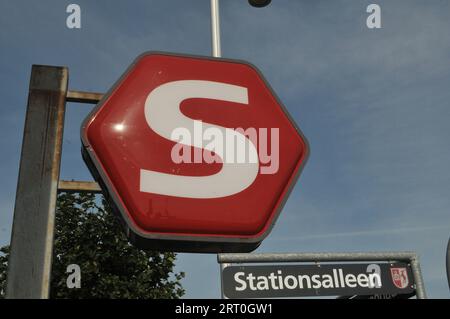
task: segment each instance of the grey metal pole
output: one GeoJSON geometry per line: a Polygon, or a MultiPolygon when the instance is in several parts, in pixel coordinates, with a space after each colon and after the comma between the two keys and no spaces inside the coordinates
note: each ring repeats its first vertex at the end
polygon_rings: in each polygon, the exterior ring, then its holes
{"type": "Polygon", "coordinates": [[[416,287],[416,291],[417,299],[426,299],[427,297],[425,289],[422,275],[419,261],[419,257],[416,255],[411,258],[411,266],[415,283],[416,287]]]}
{"type": "Polygon", "coordinates": [[[220,27],[220,19],[219,4],[219,0],[210,0],[211,6],[211,25],[212,47],[212,55],[215,57],[221,57],[221,48],[220,27]]]}
{"type": "Polygon", "coordinates": [[[447,277],[448,281],[449,289],[450,287],[450,237],[447,245],[446,262],[447,277]]]}
{"type": "Polygon", "coordinates": [[[41,299],[49,297],[49,290],[54,232],[54,222],[60,166],[67,86],[68,82],[68,69],[64,67],[41,66],[33,65],[31,75],[19,173],[16,195],[11,243],[11,248],[8,266],[6,297],[21,299],[41,299]]]}
{"type": "MultiPolygon", "coordinates": [[[[221,57],[221,50],[220,27],[220,15],[219,0],[210,0],[211,8],[211,35],[212,53],[213,57],[221,57]]],[[[225,265],[221,264],[220,267],[220,275],[221,285],[223,285],[222,273],[225,265]]],[[[223,293],[223,289],[221,289],[221,296],[223,300],[225,297],[223,293]]]]}

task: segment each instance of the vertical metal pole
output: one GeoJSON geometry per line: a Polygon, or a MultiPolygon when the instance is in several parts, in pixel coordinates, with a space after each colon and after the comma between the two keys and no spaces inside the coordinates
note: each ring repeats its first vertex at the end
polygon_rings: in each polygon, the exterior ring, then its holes
{"type": "MultiPolygon", "coordinates": [[[[220,27],[220,19],[219,0],[210,0],[211,8],[211,33],[212,53],[213,57],[221,57],[221,50],[220,27]]],[[[223,269],[227,266],[223,264],[220,264],[220,271],[221,291],[221,295],[222,299],[226,298],[223,291],[223,275],[222,277],[223,269]]]]}
{"type": "Polygon", "coordinates": [[[41,66],[33,65],[31,75],[28,100],[16,197],[8,271],[6,298],[35,299],[49,298],[49,293],[54,227],[54,222],[60,167],[65,108],[65,102],[68,80],[68,69],[64,67],[41,66]]]}
{"type": "Polygon", "coordinates": [[[212,46],[212,55],[215,57],[221,57],[221,49],[220,28],[220,21],[219,4],[219,0],[210,0],[211,4],[211,24],[212,46]]]}
{"type": "Polygon", "coordinates": [[[450,237],[447,245],[446,262],[447,278],[449,287],[450,289],[450,237]]]}
{"type": "Polygon", "coordinates": [[[425,299],[427,298],[423,280],[420,267],[418,256],[414,256],[411,260],[411,266],[415,283],[416,287],[416,293],[417,299],[425,299]]]}

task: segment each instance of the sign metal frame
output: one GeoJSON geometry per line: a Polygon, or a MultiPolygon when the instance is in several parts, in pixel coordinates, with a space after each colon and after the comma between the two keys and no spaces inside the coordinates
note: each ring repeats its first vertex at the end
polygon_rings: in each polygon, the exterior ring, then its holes
{"type": "Polygon", "coordinates": [[[350,252],[348,253],[268,253],[246,254],[218,254],[217,259],[221,269],[221,292],[223,298],[228,298],[224,295],[223,270],[228,266],[238,264],[249,264],[280,263],[300,263],[313,262],[317,263],[324,262],[399,262],[405,262],[409,264],[411,268],[415,286],[416,295],[417,299],[426,299],[427,297],[423,281],[418,255],[413,252],[350,252]]]}

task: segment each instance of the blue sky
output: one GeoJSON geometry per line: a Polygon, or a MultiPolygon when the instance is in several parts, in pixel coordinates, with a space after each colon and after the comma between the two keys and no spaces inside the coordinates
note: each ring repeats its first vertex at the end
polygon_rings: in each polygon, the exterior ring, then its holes
{"type": "MultiPolygon", "coordinates": [[[[221,0],[222,52],[224,57],[248,60],[260,68],[308,139],[312,150],[309,160],[273,231],[256,252],[377,251],[412,250],[420,255],[425,284],[430,297],[449,298],[449,292],[445,275],[445,251],[450,232],[450,124],[450,18],[450,2],[442,0],[423,1],[407,0],[383,1],[346,0],[326,1],[273,0],[267,9],[253,9],[243,0],[221,0]],[[366,6],[371,3],[380,4],[382,11],[382,29],[371,30],[366,27],[366,6]]],[[[70,89],[105,92],[141,52],[154,50],[210,55],[209,0],[134,0],[128,1],[0,0],[0,144],[2,151],[0,170],[0,245],[9,243],[30,71],[32,64],[64,65],[70,68],[70,89]],[[80,4],[82,11],[82,29],[67,30],[65,8],[70,3],[80,4]]],[[[189,298],[220,297],[219,269],[215,255],[179,254],[177,270],[185,271],[187,275],[183,283],[189,298]]],[[[79,125],[92,107],[88,105],[69,104],[67,108],[61,179],[92,180],[80,156],[79,125]]]]}

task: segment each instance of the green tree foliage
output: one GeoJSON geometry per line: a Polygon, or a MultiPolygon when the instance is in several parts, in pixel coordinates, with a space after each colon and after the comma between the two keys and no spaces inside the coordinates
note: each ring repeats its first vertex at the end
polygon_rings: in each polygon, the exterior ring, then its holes
{"type": "Polygon", "coordinates": [[[0,299],[4,297],[6,286],[6,279],[7,265],[9,252],[9,248],[10,247],[6,246],[0,248],[0,299]]]}
{"type": "MultiPolygon", "coordinates": [[[[117,220],[104,200],[92,194],[75,194],[63,193],[58,196],[56,216],[55,237],[51,287],[51,298],[178,298],[185,294],[180,282],[185,273],[174,273],[173,269],[176,256],[174,253],[162,253],[137,249],[129,244],[117,220]],[[78,264],[81,271],[81,288],[67,288],[67,279],[70,273],[66,273],[69,264],[78,264]]],[[[4,247],[0,256],[0,294],[5,283],[8,248],[4,247]]]]}

